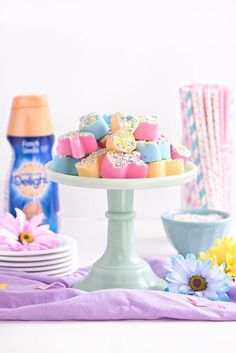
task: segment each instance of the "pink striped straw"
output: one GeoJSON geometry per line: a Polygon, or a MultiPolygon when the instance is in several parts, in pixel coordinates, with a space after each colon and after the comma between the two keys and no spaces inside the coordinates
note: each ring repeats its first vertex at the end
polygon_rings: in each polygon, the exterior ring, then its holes
{"type": "Polygon", "coordinates": [[[212,195],[211,203],[213,203],[209,206],[215,208],[220,208],[221,206],[219,204],[218,193],[220,185],[219,178],[219,174],[217,168],[216,153],[217,153],[216,149],[214,132],[214,128],[213,113],[211,99],[211,89],[208,85],[208,87],[205,87],[203,91],[204,95],[205,114],[206,114],[207,127],[208,135],[210,150],[209,149],[211,165],[213,177],[213,181],[214,189],[212,195]]]}
{"type": "Polygon", "coordinates": [[[212,95],[213,116],[214,126],[214,133],[216,152],[217,172],[217,176],[219,184],[218,185],[218,189],[216,193],[218,197],[219,206],[224,207],[224,195],[223,174],[224,174],[223,165],[222,151],[221,144],[221,131],[220,133],[221,127],[219,105],[219,89],[214,87],[211,89],[212,95]]]}
{"type": "Polygon", "coordinates": [[[203,179],[207,194],[206,197],[208,208],[211,204],[212,195],[214,187],[212,178],[212,174],[210,156],[208,136],[206,125],[205,113],[204,109],[203,98],[203,88],[199,85],[195,85],[192,89],[194,101],[194,110],[195,120],[197,123],[197,130],[199,141],[199,146],[202,163],[203,179]]]}
{"type": "Polygon", "coordinates": [[[208,172],[208,152],[205,147],[205,140],[202,132],[202,128],[201,115],[200,106],[198,98],[198,90],[197,86],[195,86],[191,88],[192,95],[193,115],[196,126],[196,130],[198,143],[198,148],[201,160],[201,162],[199,168],[202,175],[202,182],[206,191],[206,195],[202,198],[201,202],[201,206],[203,207],[207,207],[209,202],[207,198],[208,195],[209,197],[210,191],[210,186],[208,182],[207,181],[208,179],[206,178],[209,173],[208,172]]]}
{"type": "MultiPolygon", "coordinates": [[[[182,98],[185,103],[185,128],[187,129],[189,136],[189,141],[191,141],[191,146],[192,158],[193,162],[198,164],[198,168],[201,169],[200,157],[199,150],[197,144],[196,126],[194,121],[192,101],[190,87],[186,86],[181,88],[182,98]],[[187,120],[186,118],[187,115],[187,120]]],[[[205,196],[204,187],[201,177],[199,180],[194,181],[192,187],[194,190],[190,189],[188,193],[188,197],[186,201],[188,205],[189,204],[193,205],[193,207],[201,207],[202,199],[205,206],[205,196]]],[[[199,169],[198,176],[200,176],[201,172],[199,169]]]]}
{"type": "Polygon", "coordinates": [[[220,107],[220,111],[222,127],[222,142],[221,144],[222,158],[224,162],[224,172],[222,177],[223,181],[224,193],[225,197],[224,198],[224,205],[226,209],[229,209],[229,191],[230,169],[230,148],[229,129],[228,124],[230,117],[230,108],[229,110],[230,102],[231,92],[228,88],[224,87],[221,87],[220,92],[220,100],[221,104],[220,107]]]}

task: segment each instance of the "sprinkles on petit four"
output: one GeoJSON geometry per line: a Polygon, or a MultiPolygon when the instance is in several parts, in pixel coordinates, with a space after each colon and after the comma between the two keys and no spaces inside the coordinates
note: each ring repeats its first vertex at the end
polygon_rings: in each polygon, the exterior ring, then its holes
{"type": "Polygon", "coordinates": [[[82,116],[80,119],[80,130],[84,129],[89,125],[95,125],[96,121],[97,121],[97,117],[96,113],[90,113],[90,114],[82,116]]]}
{"type": "Polygon", "coordinates": [[[191,154],[189,150],[183,145],[172,142],[168,138],[163,135],[159,135],[159,119],[154,116],[133,116],[118,112],[114,114],[108,114],[100,115],[96,113],[92,113],[82,116],[80,120],[79,130],[66,133],[58,138],[57,156],[53,158],[52,169],[58,172],[74,175],[76,171],[79,176],[91,177],[116,178],[129,178],[164,177],[184,173],[184,164],[191,154]]]}
{"type": "Polygon", "coordinates": [[[99,115],[95,113],[91,113],[89,114],[81,117],[80,121],[79,130],[81,132],[88,132],[93,133],[94,137],[95,135],[96,140],[98,140],[105,136],[108,132],[110,128],[103,116],[99,115]]]}
{"type": "Polygon", "coordinates": [[[185,162],[188,161],[191,155],[191,151],[186,147],[183,145],[179,143],[172,142],[170,146],[171,156],[172,159],[181,158],[183,158],[185,162]]]}
{"type": "Polygon", "coordinates": [[[142,116],[138,116],[139,123],[145,123],[143,122],[156,125],[159,124],[160,124],[160,123],[159,119],[155,116],[146,116],[148,117],[142,116]]]}
{"type": "Polygon", "coordinates": [[[139,116],[138,118],[137,116],[138,124],[138,125],[134,132],[134,136],[136,140],[146,140],[157,141],[159,136],[159,120],[157,117],[153,116],[149,117],[139,116]]]}
{"type": "Polygon", "coordinates": [[[123,129],[109,136],[108,137],[106,143],[106,148],[111,151],[118,151],[126,153],[130,153],[131,152],[135,149],[137,144],[133,135],[129,130],[128,130],[123,129]]]}

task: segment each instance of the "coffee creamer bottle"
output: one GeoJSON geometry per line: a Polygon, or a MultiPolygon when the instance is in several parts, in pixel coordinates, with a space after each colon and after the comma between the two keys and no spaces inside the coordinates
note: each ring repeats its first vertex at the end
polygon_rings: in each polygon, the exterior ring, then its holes
{"type": "Polygon", "coordinates": [[[13,157],[6,193],[6,210],[14,215],[16,207],[22,209],[29,220],[32,216],[44,213],[44,222],[50,225],[50,229],[57,233],[58,227],[58,220],[59,208],[57,184],[48,181],[45,174],[44,168],[44,164],[52,159],[52,149],[54,141],[53,131],[48,107],[47,96],[16,96],[13,100],[7,134],[7,137],[11,145],[13,152],[13,157]]]}

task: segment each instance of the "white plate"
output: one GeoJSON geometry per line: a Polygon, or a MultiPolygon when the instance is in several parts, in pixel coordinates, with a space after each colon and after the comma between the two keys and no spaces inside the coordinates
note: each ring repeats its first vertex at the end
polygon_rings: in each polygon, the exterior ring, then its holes
{"type": "Polygon", "coordinates": [[[71,249],[71,250],[56,254],[40,256],[25,257],[25,256],[12,257],[6,256],[0,256],[0,261],[6,262],[17,263],[32,261],[33,262],[39,262],[47,260],[61,259],[72,254],[77,250],[75,249],[71,249]]]}
{"type": "Polygon", "coordinates": [[[60,276],[70,274],[74,272],[78,269],[78,264],[74,264],[71,266],[67,266],[69,267],[55,270],[40,271],[32,272],[30,273],[34,274],[39,274],[44,275],[57,276],[55,275],[60,276]]]}
{"type": "MultiPolygon", "coordinates": [[[[18,267],[14,268],[14,270],[18,271],[33,272],[37,272],[53,270],[63,270],[69,267],[74,266],[77,264],[77,259],[75,258],[70,259],[62,263],[49,265],[43,266],[29,267],[31,266],[22,267],[18,267]]],[[[3,268],[6,269],[13,269],[12,267],[7,266],[3,268]]]]}
{"type": "Polygon", "coordinates": [[[32,261],[34,262],[28,261],[15,262],[7,261],[0,261],[0,267],[19,268],[26,267],[30,268],[31,267],[36,267],[43,266],[54,265],[62,263],[64,263],[70,260],[77,259],[77,252],[75,251],[71,252],[69,255],[60,258],[52,259],[44,261],[32,261]]]}
{"type": "Polygon", "coordinates": [[[68,236],[62,235],[58,235],[61,239],[61,244],[60,246],[56,248],[43,250],[29,251],[17,251],[1,250],[0,248],[0,256],[7,256],[12,258],[25,257],[40,256],[56,254],[63,253],[72,249],[76,248],[76,241],[72,238],[68,236]]]}

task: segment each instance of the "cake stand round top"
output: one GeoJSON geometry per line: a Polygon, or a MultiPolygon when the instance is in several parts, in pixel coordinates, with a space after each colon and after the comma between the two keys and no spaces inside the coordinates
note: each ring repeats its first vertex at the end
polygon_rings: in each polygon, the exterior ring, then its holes
{"type": "Polygon", "coordinates": [[[192,181],[196,178],[197,174],[197,168],[194,164],[190,162],[186,163],[185,169],[184,173],[172,176],[153,178],[147,178],[125,179],[114,179],[82,177],[63,174],[55,172],[51,169],[51,162],[48,162],[45,166],[46,174],[48,179],[54,182],[61,184],[72,186],[87,188],[101,189],[118,190],[125,190],[146,189],[166,187],[181,185],[192,181]]]}

